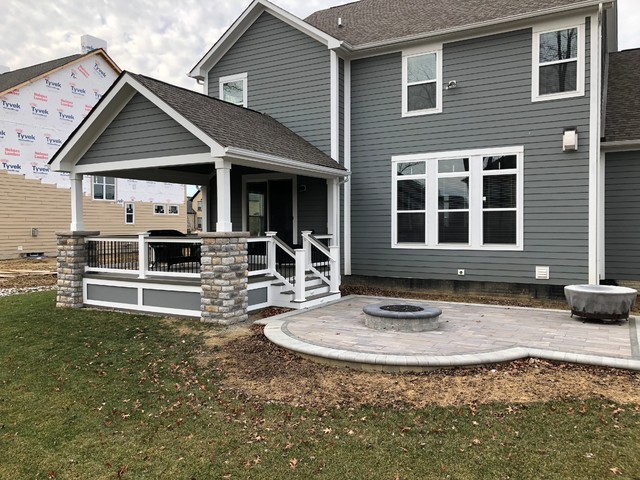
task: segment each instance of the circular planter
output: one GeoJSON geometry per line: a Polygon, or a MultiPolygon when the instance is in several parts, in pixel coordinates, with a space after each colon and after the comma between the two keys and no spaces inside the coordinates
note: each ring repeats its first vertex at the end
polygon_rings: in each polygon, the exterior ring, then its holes
{"type": "Polygon", "coordinates": [[[399,302],[395,303],[374,304],[363,307],[363,311],[365,315],[365,325],[371,329],[401,332],[418,332],[434,330],[438,328],[438,319],[442,312],[440,309],[416,303],[410,303],[399,302]]]}
{"type": "Polygon", "coordinates": [[[637,295],[637,290],[625,287],[601,285],[571,285],[564,287],[565,297],[571,309],[571,314],[583,318],[609,320],[619,320],[628,318],[630,310],[634,306],[637,295]]]}

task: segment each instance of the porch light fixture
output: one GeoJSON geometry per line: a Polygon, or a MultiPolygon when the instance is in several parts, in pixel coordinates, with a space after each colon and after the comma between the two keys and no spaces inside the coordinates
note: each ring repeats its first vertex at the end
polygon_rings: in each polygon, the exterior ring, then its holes
{"type": "Polygon", "coordinates": [[[578,133],[576,127],[570,127],[564,129],[563,134],[563,152],[578,151],[578,133]]]}

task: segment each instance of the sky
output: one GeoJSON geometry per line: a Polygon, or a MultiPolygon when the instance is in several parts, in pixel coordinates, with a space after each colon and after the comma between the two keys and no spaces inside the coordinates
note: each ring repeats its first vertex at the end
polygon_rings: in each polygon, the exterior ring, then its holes
{"type": "MultiPolygon", "coordinates": [[[[80,36],[88,34],[107,41],[109,55],[123,69],[153,77],[169,83],[200,91],[201,87],[186,75],[192,68],[249,4],[251,0],[61,0],[52,1],[34,0],[1,0],[3,13],[2,40],[0,44],[0,65],[7,65],[13,70],[80,52],[80,36]]],[[[619,49],[640,48],[640,0],[619,0],[619,49]]],[[[349,2],[347,0],[273,0],[278,6],[303,19],[314,11],[349,2]]]]}

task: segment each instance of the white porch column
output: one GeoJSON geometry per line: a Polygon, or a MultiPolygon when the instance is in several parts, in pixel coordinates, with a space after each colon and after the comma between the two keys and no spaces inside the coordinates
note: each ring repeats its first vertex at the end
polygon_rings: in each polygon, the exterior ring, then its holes
{"type": "Polygon", "coordinates": [[[226,160],[218,159],[215,161],[216,169],[217,193],[217,215],[216,232],[232,232],[231,213],[231,181],[230,177],[231,163],[226,160]]]}
{"type": "Polygon", "coordinates": [[[327,228],[328,234],[334,235],[330,245],[339,245],[340,238],[340,212],[339,179],[337,178],[327,180],[327,219],[328,223],[327,228]]]}
{"type": "Polygon", "coordinates": [[[209,232],[209,198],[210,190],[208,184],[203,184],[200,188],[202,199],[202,227],[201,232],[209,232]]]}
{"type": "Polygon", "coordinates": [[[70,173],[71,189],[71,220],[70,229],[72,232],[77,231],[83,231],[85,230],[83,214],[83,175],[76,173],[70,173]]]}

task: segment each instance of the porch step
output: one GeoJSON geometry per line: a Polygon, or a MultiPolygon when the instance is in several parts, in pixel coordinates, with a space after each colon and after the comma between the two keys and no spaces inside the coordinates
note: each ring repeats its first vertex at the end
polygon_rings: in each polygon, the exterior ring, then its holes
{"type": "Polygon", "coordinates": [[[248,283],[251,284],[266,282],[271,282],[277,278],[273,276],[268,274],[262,274],[264,275],[250,276],[248,279],[248,283]]]}
{"type": "MultiPolygon", "coordinates": [[[[324,288],[328,288],[327,284],[322,283],[318,283],[320,284],[309,285],[307,284],[305,288],[305,292],[311,292],[315,290],[323,289],[324,288]]],[[[288,291],[284,291],[278,292],[282,295],[293,295],[296,293],[292,290],[286,290],[288,291]]]]}
{"type": "Polygon", "coordinates": [[[339,293],[326,292],[317,295],[311,296],[306,298],[304,302],[291,301],[291,305],[297,305],[293,308],[305,308],[315,306],[319,304],[326,303],[332,301],[337,300],[341,298],[341,294],[339,293]]]}

